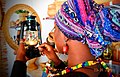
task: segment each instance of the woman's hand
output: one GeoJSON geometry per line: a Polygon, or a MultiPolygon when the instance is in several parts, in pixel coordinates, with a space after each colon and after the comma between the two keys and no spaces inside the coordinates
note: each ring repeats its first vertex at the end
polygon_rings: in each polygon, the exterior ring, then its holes
{"type": "Polygon", "coordinates": [[[25,57],[26,54],[25,51],[26,53],[25,47],[23,41],[20,41],[19,47],[17,51],[16,52],[16,60],[22,61],[25,62],[27,61],[26,55],[25,57]]]}
{"type": "Polygon", "coordinates": [[[38,48],[43,55],[45,54],[48,58],[48,59],[52,60],[55,64],[56,66],[60,64],[61,62],[61,60],[60,60],[55,52],[56,51],[53,47],[46,43],[42,43],[44,44],[41,44],[38,48]]]}

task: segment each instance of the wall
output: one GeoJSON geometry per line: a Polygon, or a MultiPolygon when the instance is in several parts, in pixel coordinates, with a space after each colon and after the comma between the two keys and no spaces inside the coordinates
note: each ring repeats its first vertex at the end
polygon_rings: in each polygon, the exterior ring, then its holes
{"type": "MultiPolygon", "coordinates": [[[[52,2],[55,0],[6,0],[5,3],[6,3],[5,6],[5,12],[7,12],[7,10],[11,7],[16,4],[26,4],[30,6],[36,11],[40,18],[42,26],[42,37],[43,43],[45,41],[48,34],[53,27],[53,22],[55,21],[51,20],[43,20],[43,18],[48,17],[47,12],[48,4],[54,3],[52,2]]],[[[7,51],[8,65],[8,69],[9,77],[12,69],[12,68],[15,58],[15,56],[13,52],[14,50],[10,47],[9,46],[7,43],[7,49],[8,53],[7,51]]],[[[41,57],[40,60],[42,62],[47,61],[47,58],[45,57],[41,57]]],[[[11,33],[13,33],[12,31],[11,33]]]]}

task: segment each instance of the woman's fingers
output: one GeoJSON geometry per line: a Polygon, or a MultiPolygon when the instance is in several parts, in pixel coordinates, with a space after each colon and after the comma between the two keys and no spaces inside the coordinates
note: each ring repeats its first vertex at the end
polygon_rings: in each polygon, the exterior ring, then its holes
{"type": "Polygon", "coordinates": [[[49,51],[53,50],[53,47],[46,43],[44,43],[40,45],[39,48],[47,49],[49,51]]]}
{"type": "Polygon", "coordinates": [[[48,44],[46,43],[42,43],[44,44],[41,44],[38,48],[41,52],[52,51],[54,50],[54,48],[48,44]]]}
{"type": "Polygon", "coordinates": [[[16,60],[25,61],[26,63],[25,52],[25,47],[23,41],[20,41],[19,47],[16,54],[16,60]]]}
{"type": "Polygon", "coordinates": [[[53,55],[54,57],[55,51],[54,53],[54,48],[48,44],[47,43],[43,43],[43,44],[38,47],[38,48],[43,56],[45,54],[50,60],[53,55]]]}

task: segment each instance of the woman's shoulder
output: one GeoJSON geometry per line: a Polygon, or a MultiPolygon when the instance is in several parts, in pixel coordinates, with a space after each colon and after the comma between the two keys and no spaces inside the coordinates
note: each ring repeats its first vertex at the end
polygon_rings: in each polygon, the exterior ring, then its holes
{"type": "Polygon", "coordinates": [[[100,77],[109,77],[108,74],[109,73],[102,71],[104,72],[99,72],[101,73],[97,76],[100,77]]]}
{"type": "MultiPolygon", "coordinates": [[[[70,72],[64,75],[54,76],[57,77],[90,77],[88,75],[82,72],[70,72]]],[[[100,77],[108,77],[108,76],[107,72],[99,72],[101,73],[97,76],[100,77]]]]}
{"type": "Polygon", "coordinates": [[[82,72],[70,72],[64,75],[56,76],[57,77],[90,77],[88,75],[82,72]]]}

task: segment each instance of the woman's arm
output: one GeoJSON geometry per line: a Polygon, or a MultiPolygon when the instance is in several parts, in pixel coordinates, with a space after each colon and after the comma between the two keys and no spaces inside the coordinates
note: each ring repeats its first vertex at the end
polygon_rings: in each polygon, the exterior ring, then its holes
{"type": "Polygon", "coordinates": [[[11,76],[9,77],[26,77],[27,76],[26,71],[26,67],[27,69],[26,64],[26,63],[22,61],[18,60],[17,59],[14,63],[13,68],[11,74],[11,76]]]}
{"type": "Polygon", "coordinates": [[[26,77],[26,67],[27,69],[26,64],[27,58],[26,60],[25,51],[26,53],[23,41],[20,41],[20,44],[18,50],[16,52],[16,59],[13,66],[12,70],[11,75],[10,77],[26,77]]]}

